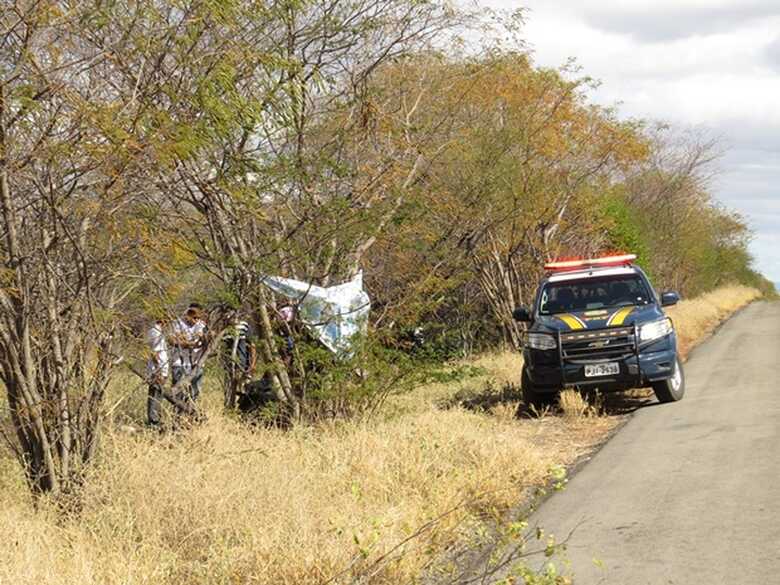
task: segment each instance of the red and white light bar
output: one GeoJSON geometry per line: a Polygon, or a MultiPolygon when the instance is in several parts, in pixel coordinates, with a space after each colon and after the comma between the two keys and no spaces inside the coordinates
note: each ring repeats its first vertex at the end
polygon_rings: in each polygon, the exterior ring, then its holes
{"type": "Polygon", "coordinates": [[[630,264],[636,259],[636,255],[632,254],[626,254],[622,255],[618,255],[592,259],[586,259],[566,260],[550,262],[544,265],[544,270],[552,272],[565,271],[569,271],[586,268],[600,267],[621,266],[630,264]]]}

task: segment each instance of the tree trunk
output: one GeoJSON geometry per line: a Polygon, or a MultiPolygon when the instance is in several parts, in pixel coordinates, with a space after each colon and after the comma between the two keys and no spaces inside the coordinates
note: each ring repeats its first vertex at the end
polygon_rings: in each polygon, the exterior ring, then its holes
{"type": "Polygon", "coordinates": [[[260,352],[264,362],[271,367],[270,374],[272,388],[278,400],[288,408],[293,419],[299,421],[301,414],[301,405],[299,397],[295,396],[290,376],[286,366],[279,354],[268,309],[268,304],[266,294],[263,290],[257,290],[256,299],[253,305],[260,338],[260,352]]]}

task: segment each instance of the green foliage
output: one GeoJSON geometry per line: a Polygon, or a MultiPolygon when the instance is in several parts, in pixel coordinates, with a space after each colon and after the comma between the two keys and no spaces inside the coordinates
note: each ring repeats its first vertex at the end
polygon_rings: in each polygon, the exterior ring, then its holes
{"type": "MultiPolygon", "coordinates": [[[[315,419],[322,417],[349,417],[373,414],[388,396],[406,392],[439,375],[440,364],[417,360],[406,352],[387,347],[377,336],[368,336],[356,342],[354,355],[349,358],[338,357],[323,346],[305,335],[297,337],[288,370],[292,373],[294,383],[305,396],[305,410],[308,417],[315,419]]],[[[286,340],[279,337],[278,344],[285,344],[286,340]]]]}
{"type": "Polygon", "coordinates": [[[623,253],[634,253],[637,257],[637,263],[648,275],[652,279],[650,248],[646,240],[648,234],[641,220],[641,211],[633,208],[626,200],[624,193],[619,191],[607,195],[603,198],[601,212],[603,213],[611,251],[623,253]]]}
{"type": "Polygon", "coordinates": [[[641,189],[663,189],[664,195],[662,199],[647,198],[636,192],[637,186],[629,185],[625,197],[617,208],[613,204],[609,212],[621,227],[617,232],[617,240],[635,245],[643,267],[649,271],[657,288],[677,290],[685,296],[695,296],[724,285],[738,283],[756,287],[767,292],[771,291],[753,269],[753,260],[748,250],[751,234],[743,218],[717,204],[697,181],[695,174],[683,181],[671,173],[657,173],[650,184],[640,181],[641,189]]]}

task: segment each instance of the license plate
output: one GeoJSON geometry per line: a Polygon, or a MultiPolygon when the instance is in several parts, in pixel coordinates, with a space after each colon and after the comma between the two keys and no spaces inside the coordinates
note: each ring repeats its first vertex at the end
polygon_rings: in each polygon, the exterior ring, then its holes
{"type": "Polygon", "coordinates": [[[585,365],[585,371],[584,369],[585,378],[614,375],[619,374],[620,370],[618,363],[604,363],[602,364],[597,364],[585,365]]]}

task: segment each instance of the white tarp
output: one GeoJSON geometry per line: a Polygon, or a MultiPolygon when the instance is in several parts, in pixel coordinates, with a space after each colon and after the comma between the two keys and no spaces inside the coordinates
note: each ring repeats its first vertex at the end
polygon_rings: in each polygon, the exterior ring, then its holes
{"type": "Polygon", "coordinates": [[[370,298],[363,289],[362,272],[350,281],[339,285],[325,288],[292,279],[270,276],[263,277],[262,283],[273,291],[297,302],[299,317],[307,327],[325,346],[336,354],[348,357],[354,353],[353,347],[357,336],[366,332],[370,307],[370,298]]]}

